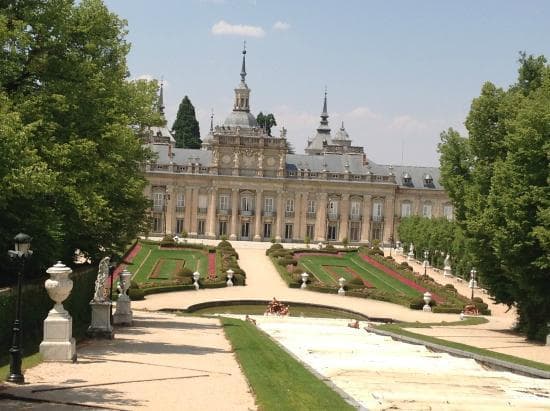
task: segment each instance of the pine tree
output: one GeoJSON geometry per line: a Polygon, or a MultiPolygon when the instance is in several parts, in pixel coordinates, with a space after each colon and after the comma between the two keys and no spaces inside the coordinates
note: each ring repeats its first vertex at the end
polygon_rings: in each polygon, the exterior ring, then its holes
{"type": "Polygon", "coordinates": [[[200,131],[198,122],[196,118],[194,107],[189,98],[185,96],[179,106],[177,116],[172,128],[175,134],[176,146],[178,148],[201,148],[202,142],[200,135],[200,131]]]}

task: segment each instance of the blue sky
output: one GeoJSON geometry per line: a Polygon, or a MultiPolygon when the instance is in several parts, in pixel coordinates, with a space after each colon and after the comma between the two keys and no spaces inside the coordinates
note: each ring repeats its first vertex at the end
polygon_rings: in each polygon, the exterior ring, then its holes
{"type": "Polygon", "coordinates": [[[550,56],[550,1],[534,1],[366,1],[157,0],[106,0],[107,7],[128,21],[128,40],[133,44],[128,60],[132,78],[145,77],[166,78],[165,101],[169,126],[173,122],[180,100],[187,94],[195,106],[203,137],[208,132],[210,109],[214,110],[216,123],[221,123],[232,108],[233,88],[238,84],[243,40],[247,41],[247,82],[252,91],[251,112],[273,112],[279,125],[284,125],[297,152],[302,152],[308,137],[313,135],[318,124],[325,84],[328,88],[329,123],[335,131],[343,120],[354,144],[364,146],[368,157],[379,163],[422,165],[438,165],[437,145],[441,131],[451,126],[465,132],[463,123],[472,99],[478,95],[483,82],[491,81],[504,88],[516,80],[518,51],[550,56]]]}

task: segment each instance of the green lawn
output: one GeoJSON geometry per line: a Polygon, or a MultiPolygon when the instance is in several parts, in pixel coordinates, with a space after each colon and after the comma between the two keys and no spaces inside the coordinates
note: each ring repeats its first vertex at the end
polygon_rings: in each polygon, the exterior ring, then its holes
{"type": "Polygon", "coordinates": [[[413,297],[421,297],[421,293],[413,289],[368,263],[355,253],[348,253],[341,257],[330,255],[314,255],[310,256],[306,255],[299,258],[299,264],[318,278],[320,282],[329,285],[337,285],[337,280],[327,270],[328,267],[335,273],[337,277],[343,276],[349,282],[354,276],[350,273],[346,271],[345,267],[348,267],[356,273],[363,279],[378,289],[395,293],[401,293],[413,297]]]}
{"type": "Polygon", "coordinates": [[[222,318],[224,330],[231,343],[243,371],[256,396],[257,404],[261,410],[266,411],[274,410],[278,411],[315,410],[353,410],[354,408],[343,400],[340,396],[288,354],[265,334],[256,328],[253,324],[236,319],[222,318]]]}
{"type": "Polygon", "coordinates": [[[177,269],[178,265],[182,265],[194,271],[199,271],[204,278],[208,273],[208,259],[205,251],[193,249],[160,249],[158,245],[146,243],[141,243],[141,249],[127,268],[133,273],[133,280],[139,283],[151,280],[158,281],[173,279],[177,269]],[[157,277],[153,279],[150,278],[157,264],[159,263],[157,277]]]}

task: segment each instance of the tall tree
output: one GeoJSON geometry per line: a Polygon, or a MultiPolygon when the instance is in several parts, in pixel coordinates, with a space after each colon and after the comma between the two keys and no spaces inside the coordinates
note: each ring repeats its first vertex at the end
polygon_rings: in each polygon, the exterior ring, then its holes
{"type": "Polygon", "coordinates": [[[172,127],[175,134],[176,147],[181,148],[201,148],[202,142],[200,135],[199,123],[196,118],[195,109],[188,96],[185,96],[179,106],[175,122],[172,127]]]}
{"type": "MultiPolygon", "coordinates": [[[[104,252],[119,251],[145,227],[148,202],[143,195],[145,183],[139,165],[150,156],[137,137],[137,130],[147,125],[162,121],[154,111],[157,87],[155,83],[129,82],[126,61],[129,46],[125,39],[126,23],[108,10],[100,0],[62,0],[42,1],[20,0],[0,9],[0,123],[5,123],[6,133],[2,133],[3,142],[20,152],[15,158],[8,152],[1,150],[13,166],[12,170],[0,169],[0,177],[7,188],[0,212],[0,249],[7,249],[17,231],[25,231],[33,237],[35,252],[33,259],[37,264],[46,265],[57,259],[71,260],[74,250],[78,248],[97,258],[104,252]]],[[[5,254],[0,253],[0,265],[5,254]]]]}
{"type": "Polygon", "coordinates": [[[257,115],[256,120],[257,122],[259,127],[264,128],[265,128],[266,132],[270,137],[271,135],[271,128],[277,125],[276,120],[273,114],[271,113],[267,114],[263,114],[263,112],[261,112],[257,115]]]}
{"type": "Polygon", "coordinates": [[[550,69],[544,57],[527,56],[522,52],[519,60],[520,64],[518,82],[505,91],[489,83],[484,84],[480,96],[473,101],[466,123],[470,138],[463,139],[454,133],[444,133],[440,148],[442,181],[457,208],[457,219],[467,239],[467,252],[472,256],[484,283],[498,302],[516,306],[519,314],[518,326],[531,338],[542,339],[548,331],[546,325],[550,318],[550,234],[549,210],[550,206],[549,170],[550,146],[550,69]]]}

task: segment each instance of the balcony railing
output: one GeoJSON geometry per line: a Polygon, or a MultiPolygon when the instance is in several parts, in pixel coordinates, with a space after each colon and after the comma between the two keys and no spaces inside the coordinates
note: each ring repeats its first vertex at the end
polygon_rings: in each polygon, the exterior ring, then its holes
{"type": "Polygon", "coordinates": [[[285,217],[294,217],[295,213],[294,211],[285,211],[285,217]]]}
{"type": "Polygon", "coordinates": [[[254,211],[252,210],[240,210],[240,215],[243,216],[252,216],[254,215],[254,211]]]}
{"type": "Polygon", "coordinates": [[[384,217],[382,216],[373,216],[372,219],[373,222],[382,222],[384,221],[384,217]]]}
{"type": "Polygon", "coordinates": [[[165,206],[163,205],[153,205],[152,209],[154,213],[155,212],[164,212],[165,210],[165,206]]]}
{"type": "Polygon", "coordinates": [[[264,210],[263,212],[263,216],[266,217],[274,217],[276,213],[274,212],[276,211],[268,211],[264,210]]]}
{"type": "Polygon", "coordinates": [[[359,214],[350,214],[349,219],[352,221],[360,221],[361,219],[361,215],[359,214]]]}
{"type": "Polygon", "coordinates": [[[338,220],[339,216],[339,214],[337,213],[328,213],[328,219],[334,221],[334,220],[338,220]]]}
{"type": "Polygon", "coordinates": [[[176,212],[184,212],[185,210],[185,206],[176,206],[176,212]]]}
{"type": "Polygon", "coordinates": [[[307,212],[306,217],[307,215],[307,218],[311,219],[315,219],[316,217],[316,212],[307,212]]]}
{"type": "Polygon", "coordinates": [[[207,214],[207,208],[199,207],[198,208],[198,214],[207,214]]]}
{"type": "Polygon", "coordinates": [[[229,209],[218,209],[217,211],[218,215],[229,215],[231,212],[231,210],[229,209]]]}

